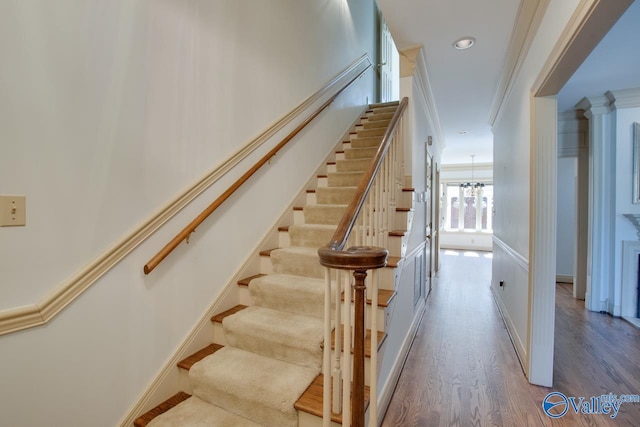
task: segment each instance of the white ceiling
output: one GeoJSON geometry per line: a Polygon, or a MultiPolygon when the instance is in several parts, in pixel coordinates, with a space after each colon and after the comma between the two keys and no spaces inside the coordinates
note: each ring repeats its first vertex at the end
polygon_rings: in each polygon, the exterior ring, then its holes
{"type": "MultiPolygon", "coordinates": [[[[438,112],[446,146],[442,158],[442,164],[470,163],[470,155],[475,154],[476,163],[493,162],[492,145],[493,138],[489,124],[489,115],[507,54],[520,1],[509,0],[377,0],[399,50],[423,44],[435,106],[438,112]],[[451,44],[463,35],[476,37],[476,45],[467,51],[457,51],[451,44]],[[458,135],[459,130],[470,131],[465,135],[458,135]]],[[[570,109],[585,96],[603,95],[606,91],[640,86],[640,1],[635,1],[564,87],[558,95],[558,111],[570,109]]]]}
{"type": "Polygon", "coordinates": [[[475,162],[492,162],[493,139],[489,123],[489,115],[505,61],[520,1],[511,0],[378,0],[385,19],[399,50],[418,45],[423,45],[435,105],[438,112],[446,146],[442,158],[442,164],[471,163],[470,155],[475,154],[475,162]],[[477,42],[471,49],[462,51],[452,48],[453,42],[464,36],[473,36],[477,42]],[[469,131],[464,135],[458,134],[462,130],[469,131]]]}

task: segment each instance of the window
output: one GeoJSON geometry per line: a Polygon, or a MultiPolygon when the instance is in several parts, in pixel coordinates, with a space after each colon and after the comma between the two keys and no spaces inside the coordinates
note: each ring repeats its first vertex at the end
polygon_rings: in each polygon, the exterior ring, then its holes
{"type": "Polygon", "coordinates": [[[493,184],[486,184],[482,187],[476,188],[473,195],[469,190],[462,189],[459,183],[448,183],[443,186],[442,212],[445,214],[444,223],[445,230],[452,230],[483,231],[492,232],[493,184]]]}

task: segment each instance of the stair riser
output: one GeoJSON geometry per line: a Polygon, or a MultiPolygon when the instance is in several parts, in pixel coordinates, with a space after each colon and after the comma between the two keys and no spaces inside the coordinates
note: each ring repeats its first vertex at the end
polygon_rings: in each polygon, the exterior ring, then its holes
{"type": "Polygon", "coordinates": [[[414,211],[397,211],[394,218],[395,224],[395,229],[402,230],[407,230],[411,229],[411,225],[413,218],[414,211]]]}
{"type": "Polygon", "coordinates": [[[291,246],[291,241],[289,233],[285,231],[279,231],[278,236],[278,247],[286,247],[291,246]]]}
{"type": "Polygon", "coordinates": [[[414,195],[415,193],[411,191],[402,191],[401,194],[400,198],[397,203],[398,207],[411,208],[415,207],[414,206],[414,195]]]}
{"type": "Polygon", "coordinates": [[[358,130],[355,134],[351,134],[350,137],[352,144],[354,139],[360,138],[377,137],[381,137],[385,134],[386,128],[382,127],[381,128],[377,128],[367,129],[358,130]]]}

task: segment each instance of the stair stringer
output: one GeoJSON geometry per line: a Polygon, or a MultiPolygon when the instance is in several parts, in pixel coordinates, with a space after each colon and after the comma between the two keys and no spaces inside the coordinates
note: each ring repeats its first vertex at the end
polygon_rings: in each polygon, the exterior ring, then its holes
{"type": "Polygon", "coordinates": [[[127,420],[133,420],[179,391],[189,389],[184,385],[185,377],[177,366],[178,362],[191,354],[213,342],[214,332],[211,317],[238,304],[251,305],[251,300],[247,301],[244,293],[238,288],[237,283],[242,278],[256,274],[260,271],[260,252],[266,249],[278,247],[279,226],[293,223],[294,206],[299,205],[307,199],[307,190],[316,188],[319,175],[325,174],[327,170],[327,163],[335,161],[337,151],[341,150],[350,133],[360,121],[366,108],[356,116],[339,141],[319,163],[309,179],[292,199],[281,215],[266,232],[243,263],[236,271],[208,308],[199,319],[180,346],[169,358],[161,370],[126,416],[122,425],[127,427],[131,425],[127,420]]]}

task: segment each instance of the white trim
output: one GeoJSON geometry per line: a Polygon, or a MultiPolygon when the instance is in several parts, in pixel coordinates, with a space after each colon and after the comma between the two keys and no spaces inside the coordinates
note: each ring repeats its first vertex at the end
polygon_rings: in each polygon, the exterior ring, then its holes
{"type": "Polygon", "coordinates": [[[519,253],[514,249],[499,238],[494,234],[493,237],[493,242],[498,246],[515,261],[517,265],[521,267],[525,272],[529,272],[529,262],[526,257],[525,257],[519,253]]]}
{"type": "Polygon", "coordinates": [[[636,240],[626,240],[622,242],[623,247],[622,252],[622,270],[620,288],[619,292],[620,296],[621,304],[613,314],[618,316],[635,318],[637,317],[638,297],[637,285],[638,275],[638,256],[640,253],[640,241],[636,240]]]}
{"type": "Polygon", "coordinates": [[[538,97],[543,96],[556,95],[568,80],[605,35],[634,0],[618,0],[614,2],[607,0],[581,0],[547,59],[532,87],[533,94],[538,97]]]}
{"type": "MultiPolygon", "coordinates": [[[[443,164],[441,167],[441,172],[465,172],[471,170],[471,163],[467,163],[465,164],[443,164]]],[[[475,171],[493,171],[494,163],[475,163],[473,167],[475,171]]]]}
{"type": "Polygon", "coordinates": [[[557,102],[555,97],[532,97],[531,150],[530,208],[529,257],[529,296],[528,379],[533,384],[551,387],[553,383],[553,363],[555,316],[555,300],[557,197],[557,102]]]}
{"type": "Polygon", "coordinates": [[[527,358],[526,348],[522,339],[518,333],[514,323],[509,314],[500,295],[497,292],[496,286],[491,286],[490,288],[495,301],[506,328],[511,341],[515,349],[522,368],[526,375],[525,363],[527,358]]]}
{"type": "Polygon", "coordinates": [[[573,284],[574,282],[574,277],[569,275],[564,275],[556,274],[556,283],[562,283],[573,284]]]}
{"type": "Polygon", "coordinates": [[[365,54],[328,82],[317,92],[304,101],[288,114],[284,116],[193,185],[180,196],[144,222],[132,233],[93,260],[70,280],[59,285],[45,296],[39,303],[20,308],[0,311],[0,335],[6,334],[38,326],[47,323],[133,250],[191,202],[244,159],[272,137],[280,130],[297,118],[307,109],[329,93],[334,93],[339,83],[346,82],[361,71],[367,70],[372,65],[369,56],[365,54]]]}
{"type": "Polygon", "coordinates": [[[381,426],[396,387],[405,364],[420,324],[425,312],[426,304],[422,297],[419,303],[412,323],[406,335],[402,345],[398,353],[388,378],[381,390],[378,399],[378,426],[381,426]]]}
{"type": "Polygon", "coordinates": [[[493,127],[499,119],[502,113],[502,109],[512,90],[536,33],[541,23],[550,0],[522,0],[520,4],[510,39],[511,40],[500,80],[496,91],[489,118],[489,124],[493,127]]]}
{"type": "Polygon", "coordinates": [[[604,94],[610,102],[611,108],[613,109],[636,108],[640,108],[640,88],[630,88],[628,89],[608,91],[604,94]]]}

